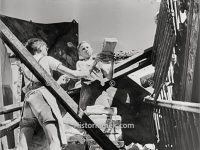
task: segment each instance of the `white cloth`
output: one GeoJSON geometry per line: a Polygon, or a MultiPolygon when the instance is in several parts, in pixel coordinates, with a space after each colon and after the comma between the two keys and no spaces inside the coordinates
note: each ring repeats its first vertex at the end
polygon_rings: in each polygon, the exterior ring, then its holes
{"type": "MultiPolygon", "coordinates": [[[[96,66],[95,66],[93,71],[91,72],[90,76],[83,78],[89,81],[85,81],[83,82],[89,85],[92,82],[96,80],[100,81],[102,86],[104,86],[106,80],[105,79],[103,75],[102,70],[106,71],[107,73],[109,70],[110,65],[109,67],[109,65],[105,65],[101,62],[98,62],[96,66]]],[[[95,60],[92,59],[92,57],[88,60],[82,60],[78,61],[76,65],[76,69],[80,71],[85,70],[89,70],[93,64],[95,60]]]]}
{"type": "MultiPolygon", "coordinates": [[[[61,62],[50,56],[45,56],[37,55],[33,57],[37,60],[35,61],[39,61],[39,64],[43,67],[45,71],[47,71],[48,74],[52,76],[53,69],[54,70],[58,69],[57,68],[61,63],[61,62]]],[[[35,82],[39,82],[37,78],[31,73],[27,67],[23,66],[24,69],[23,69],[26,76],[29,76],[27,77],[31,78],[31,80],[35,82]]],[[[25,78],[25,85],[29,84],[29,80],[25,78]]]]}
{"type": "Polygon", "coordinates": [[[51,108],[53,113],[54,113],[54,114],[58,121],[59,130],[60,134],[59,132],[61,139],[61,143],[63,144],[67,144],[67,142],[64,130],[64,126],[63,119],[61,115],[60,111],[55,98],[45,87],[42,87],[36,90],[40,90],[47,102],[51,108]]]}

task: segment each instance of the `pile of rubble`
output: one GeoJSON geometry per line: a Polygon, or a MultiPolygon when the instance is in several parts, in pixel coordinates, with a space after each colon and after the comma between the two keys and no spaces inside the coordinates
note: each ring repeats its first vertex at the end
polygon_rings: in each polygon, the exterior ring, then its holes
{"type": "Polygon", "coordinates": [[[121,62],[120,61],[130,57],[137,54],[138,53],[140,52],[135,50],[131,50],[129,51],[119,51],[115,52],[115,63],[121,62]]]}
{"type": "Polygon", "coordinates": [[[138,143],[131,143],[130,145],[126,146],[125,147],[126,150],[155,150],[155,145],[153,144],[145,144],[144,146],[138,143]]]}
{"type": "MultiPolygon", "coordinates": [[[[86,112],[90,119],[95,123],[97,127],[99,127],[102,132],[106,134],[109,139],[119,148],[125,147],[124,146],[124,142],[122,139],[121,120],[121,116],[119,115],[117,115],[117,108],[115,107],[107,107],[100,105],[96,105],[92,106],[88,106],[86,110],[86,112]]],[[[86,135],[86,143],[89,149],[90,150],[102,150],[100,146],[88,135],[86,135]]]]}
{"type": "MultiPolygon", "coordinates": [[[[87,106],[85,112],[89,117],[102,132],[106,134],[109,139],[120,149],[133,150],[155,150],[155,145],[153,144],[148,144],[142,145],[138,143],[132,143],[128,146],[124,143],[122,135],[122,128],[124,124],[122,124],[122,117],[119,115],[117,115],[117,107],[111,107],[113,99],[114,96],[117,89],[113,87],[110,87],[99,96],[93,106],[87,106]]],[[[65,132],[69,146],[72,149],[85,150],[85,149],[94,150],[102,150],[102,149],[92,138],[84,129],[85,127],[90,128],[94,128],[96,127],[92,124],[83,124],[77,123],[73,117],[67,113],[64,117],[64,121],[65,127],[66,128],[65,132]]]]}
{"type": "Polygon", "coordinates": [[[102,132],[106,134],[109,139],[119,148],[125,147],[124,146],[124,141],[122,141],[121,119],[121,116],[117,115],[117,108],[115,107],[107,107],[100,105],[95,105],[93,106],[89,106],[87,107],[85,112],[93,122],[94,122],[96,126],[94,126],[94,124],[78,124],[69,114],[65,115],[64,119],[65,129],[66,127],[65,132],[69,145],[78,146],[80,150],[85,148],[86,146],[90,150],[102,150],[101,148],[90,135],[85,132],[83,128],[94,128],[97,126],[102,132]]]}

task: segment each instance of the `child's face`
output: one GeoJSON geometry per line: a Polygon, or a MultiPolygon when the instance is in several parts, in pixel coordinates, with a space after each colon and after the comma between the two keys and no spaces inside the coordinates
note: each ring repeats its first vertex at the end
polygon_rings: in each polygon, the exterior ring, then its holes
{"type": "Polygon", "coordinates": [[[85,59],[89,59],[91,56],[93,52],[92,48],[91,48],[90,44],[85,42],[86,43],[81,44],[81,46],[79,48],[79,55],[83,57],[85,59]]]}
{"type": "Polygon", "coordinates": [[[48,52],[47,54],[48,49],[47,44],[46,46],[45,44],[41,46],[41,54],[44,54],[42,55],[47,56],[48,52]]]}

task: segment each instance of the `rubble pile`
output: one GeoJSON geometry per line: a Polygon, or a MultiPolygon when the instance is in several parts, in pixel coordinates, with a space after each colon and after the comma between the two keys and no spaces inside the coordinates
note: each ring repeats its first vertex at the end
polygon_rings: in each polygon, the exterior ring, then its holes
{"type": "Polygon", "coordinates": [[[115,63],[118,63],[123,60],[130,57],[139,53],[139,51],[134,50],[126,51],[123,50],[115,52],[115,63]]]}
{"type": "MultiPolygon", "coordinates": [[[[95,124],[98,128],[99,127],[102,132],[106,134],[109,139],[119,148],[124,147],[124,142],[122,139],[121,120],[121,116],[119,115],[117,115],[117,108],[115,107],[107,107],[100,105],[95,105],[93,106],[88,106],[86,110],[86,113],[89,117],[95,124]]],[[[100,146],[88,135],[86,135],[86,143],[88,146],[89,150],[102,150],[100,146]]],[[[86,126],[89,127],[93,127],[95,126],[89,125],[86,126]]]]}

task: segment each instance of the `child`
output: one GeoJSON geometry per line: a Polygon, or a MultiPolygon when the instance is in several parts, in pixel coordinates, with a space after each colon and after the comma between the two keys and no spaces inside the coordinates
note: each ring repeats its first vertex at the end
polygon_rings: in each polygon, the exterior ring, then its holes
{"type": "Polygon", "coordinates": [[[105,54],[106,53],[101,53],[95,57],[93,55],[92,57],[93,50],[90,45],[90,44],[85,41],[81,41],[83,42],[80,42],[77,48],[78,48],[79,56],[80,60],[77,62],[76,66],[77,70],[81,71],[85,70],[90,70],[90,72],[91,72],[89,76],[81,79],[81,85],[82,85],[80,93],[80,97],[79,106],[82,110],[86,110],[86,107],[89,106],[94,105],[97,98],[101,95],[104,90],[105,78],[110,79],[112,78],[113,70],[113,57],[114,57],[112,52],[105,54]],[[92,70],[89,69],[92,68],[92,70]],[[110,59],[107,58],[109,57],[110,59]]]}
{"type": "MultiPolygon", "coordinates": [[[[61,144],[68,144],[64,137],[62,117],[55,98],[37,79],[28,69],[29,68],[24,67],[25,85],[23,89],[25,93],[25,97],[21,120],[20,123],[20,129],[21,127],[20,134],[19,143],[16,149],[19,150],[28,150],[34,133],[38,128],[40,126],[43,128],[49,144],[50,150],[61,150],[61,144]]],[[[66,77],[75,78],[79,78],[84,77],[89,75],[89,71],[77,71],[69,69],[64,66],[57,60],[50,56],[47,56],[47,51],[48,49],[46,43],[40,39],[36,38],[32,38],[26,43],[26,47],[33,55],[33,56],[38,62],[47,72],[48,74],[52,75],[52,70],[56,70],[66,75],[58,79],[59,84],[65,83],[68,78],[66,77]]]]}

